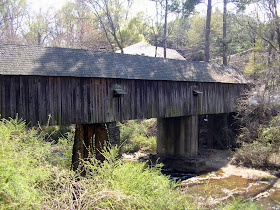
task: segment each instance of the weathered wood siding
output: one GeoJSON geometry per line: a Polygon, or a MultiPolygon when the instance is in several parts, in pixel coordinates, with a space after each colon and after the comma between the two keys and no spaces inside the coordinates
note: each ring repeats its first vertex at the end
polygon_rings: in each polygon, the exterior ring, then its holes
{"type": "Polygon", "coordinates": [[[47,122],[49,114],[51,117],[50,124],[86,124],[126,120],[131,119],[154,118],[173,117],[200,114],[226,113],[234,111],[235,100],[242,92],[247,85],[237,84],[207,83],[191,82],[156,81],[144,80],[108,79],[92,78],[58,77],[32,76],[0,76],[0,113],[2,118],[14,117],[18,116],[33,124],[39,122],[43,124],[47,122]],[[129,94],[119,97],[113,97],[113,88],[121,87],[129,94]],[[199,90],[204,93],[199,96],[193,96],[193,86],[197,86],[199,90]]]}

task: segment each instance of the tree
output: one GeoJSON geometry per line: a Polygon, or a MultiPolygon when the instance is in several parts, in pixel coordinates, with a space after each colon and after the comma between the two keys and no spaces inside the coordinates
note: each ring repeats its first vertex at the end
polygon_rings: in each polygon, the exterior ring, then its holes
{"type": "Polygon", "coordinates": [[[54,37],[52,45],[55,46],[68,47],[84,49],[108,51],[109,49],[108,47],[109,45],[104,36],[103,32],[99,29],[98,22],[96,18],[84,0],[77,0],[74,2],[69,2],[64,5],[60,10],[56,12],[55,21],[54,37]]]}
{"type": "Polygon", "coordinates": [[[222,47],[222,53],[223,65],[227,65],[227,54],[228,48],[227,31],[227,15],[228,17],[227,10],[227,4],[230,3],[234,3],[236,7],[237,7],[239,12],[242,11],[244,11],[246,7],[252,0],[223,0],[223,30],[222,47]]]}
{"type": "MultiPolygon", "coordinates": [[[[171,25],[168,21],[168,15],[171,13],[176,14],[178,19],[179,14],[180,15],[184,18],[188,17],[192,12],[193,11],[195,6],[199,3],[199,0],[188,0],[184,1],[176,0],[150,0],[155,2],[156,6],[156,19],[157,19],[155,24],[156,28],[152,28],[153,33],[154,31],[154,37],[156,46],[156,50],[158,45],[162,45],[164,49],[164,58],[166,58],[166,53],[167,43],[168,37],[171,32],[172,31],[168,31],[168,24],[171,25]],[[160,44],[159,42],[159,34],[161,34],[161,27],[163,27],[162,38],[162,40],[160,44]]],[[[172,28],[174,27],[169,27],[172,28]]]]}
{"type": "Polygon", "coordinates": [[[227,35],[227,0],[223,0],[223,42],[222,40],[223,47],[222,51],[223,53],[222,58],[223,56],[223,65],[227,65],[227,54],[226,56],[227,50],[227,45],[226,41],[227,35]]]}
{"type": "Polygon", "coordinates": [[[32,17],[29,17],[27,21],[26,28],[22,32],[25,39],[25,42],[27,42],[27,44],[48,45],[49,39],[53,32],[53,24],[54,17],[48,12],[42,13],[44,12],[39,12],[41,13],[36,14],[32,17]]]}
{"type": "Polygon", "coordinates": [[[121,30],[121,32],[123,40],[123,46],[125,47],[134,44],[143,40],[144,40],[144,34],[146,34],[146,26],[147,24],[145,22],[144,15],[141,11],[140,13],[137,13],[136,16],[132,17],[131,19],[127,21],[127,23],[121,30]]]}
{"type": "Polygon", "coordinates": [[[115,51],[115,43],[117,46],[121,51],[121,53],[125,53],[123,51],[124,45],[124,41],[122,33],[122,29],[125,23],[128,19],[128,13],[132,3],[132,0],[122,0],[124,1],[118,0],[88,0],[88,2],[92,11],[96,17],[100,25],[103,30],[106,37],[111,46],[112,51],[115,51]]]}
{"type": "Polygon", "coordinates": [[[205,51],[204,49],[205,55],[205,62],[209,62],[210,58],[210,35],[211,23],[212,7],[212,0],[208,0],[207,9],[206,23],[205,28],[205,51]]]}
{"type": "Polygon", "coordinates": [[[23,23],[23,20],[27,13],[27,5],[25,0],[6,0],[0,2],[0,38],[1,42],[8,43],[17,43],[21,41],[19,35],[19,31],[23,23]]]}

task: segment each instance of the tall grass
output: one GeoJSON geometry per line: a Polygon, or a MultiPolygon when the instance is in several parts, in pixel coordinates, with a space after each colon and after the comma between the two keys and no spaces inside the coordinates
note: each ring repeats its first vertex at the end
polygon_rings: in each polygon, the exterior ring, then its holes
{"type": "Polygon", "coordinates": [[[0,122],[0,183],[0,207],[5,209],[6,208],[38,208],[45,197],[38,189],[50,175],[49,166],[45,161],[50,155],[50,143],[42,142],[42,139],[35,129],[27,130],[23,121],[17,119],[13,120],[8,120],[2,119],[0,122]]]}
{"type": "MultiPolygon", "coordinates": [[[[85,176],[81,176],[81,171],[74,172],[68,168],[66,163],[62,161],[54,161],[58,156],[67,157],[69,152],[63,153],[54,150],[52,143],[45,141],[44,134],[35,129],[27,129],[24,122],[18,119],[12,120],[1,119],[0,124],[0,153],[1,157],[0,166],[0,209],[7,209],[95,209],[97,208],[108,209],[182,209],[189,208],[186,195],[179,190],[175,189],[176,183],[171,181],[165,176],[160,173],[160,168],[148,168],[145,163],[127,163],[118,158],[118,147],[104,149],[103,154],[106,160],[101,162],[92,157],[88,160],[83,162],[80,170],[84,171],[85,176]]],[[[69,145],[73,136],[69,134],[58,141],[62,144],[55,147],[62,146],[69,150],[69,145]]]]}

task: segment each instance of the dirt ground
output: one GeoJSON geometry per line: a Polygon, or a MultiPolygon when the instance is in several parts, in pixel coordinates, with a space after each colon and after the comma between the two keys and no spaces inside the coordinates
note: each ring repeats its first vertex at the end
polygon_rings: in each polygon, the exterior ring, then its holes
{"type": "MultiPolygon", "coordinates": [[[[225,177],[233,175],[241,177],[246,179],[259,180],[264,179],[262,178],[267,178],[275,180],[277,179],[277,182],[273,185],[276,187],[280,188],[280,179],[279,179],[270,172],[269,171],[265,171],[249,168],[236,166],[232,164],[231,163],[233,152],[232,152],[228,150],[223,150],[208,149],[201,151],[201,155],[200,153],[201,158],[205,159],[206,163],[206,171],[203,171],[200,175],[206,174],[210,172],[218,171],[222,171],[225,177]]],[[[123,154],[123,158],[126,160],[136,160],[147,155],[146,151],[141,150],[133,154],[123,154]]]]}
{"type": "Polygon", "coordinates": [[[202,156],[205,158],[206,162],[206,172],[209,172],[221,170],[224,174],[224,176],[228,176],[233,175],[248,179],[256,180],[260,180],[264,178],[268,178],[277,180],[277,181],[274,185],[274,187],[276,187],[280,188],[280,180],[275,176],[268,171],[264,171],[250,168],[236,166],[231,164],[231,161],[233,153],[230,151],[224,150],[220,150],[208,149],[203,151],[202,152],[202,156]]]}

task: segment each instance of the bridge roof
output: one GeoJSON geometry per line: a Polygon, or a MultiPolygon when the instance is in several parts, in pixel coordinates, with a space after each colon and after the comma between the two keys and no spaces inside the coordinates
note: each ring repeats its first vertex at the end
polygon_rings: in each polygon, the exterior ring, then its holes
{"type": "Polygon", "coordinates": [[[233,83],[247,83],[246,79],[242,73],[235,69],[227,66],[222,66],[200,62],[191,62],[180,60],[157,58],[135,55],[100,52],[76,49],[62,48],[54,48],[37,46],[15,45],[0,45],[0,75],[26,75],[49,76],[91,77],[100,78],[111,78],[128,79],[151,80],[182,81],[210,82],[233,83]]]}

